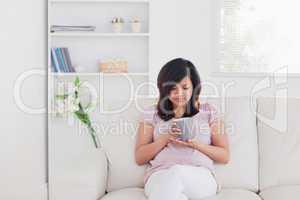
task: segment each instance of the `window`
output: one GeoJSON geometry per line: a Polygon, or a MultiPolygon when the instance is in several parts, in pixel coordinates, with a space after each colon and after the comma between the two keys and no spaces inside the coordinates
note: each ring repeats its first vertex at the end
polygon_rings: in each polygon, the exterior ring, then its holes
{"type": "Polygon", "coordinates": [[[217,55],[216,60],[219,71],[224,72],[273,72],[283,67],[287,67],[288,73],[300,73],[300,24],[298,21],[300,17],[299,7],[296,0],[278,0],[274,1],[266,0],[218,0],[219,5],[215,4],[216,8],[215,12],[218,12],[216,20],[218,20],[218,27],[214,30],[217,34],[215,40],[218,45],[214,49],[217,55]]]}

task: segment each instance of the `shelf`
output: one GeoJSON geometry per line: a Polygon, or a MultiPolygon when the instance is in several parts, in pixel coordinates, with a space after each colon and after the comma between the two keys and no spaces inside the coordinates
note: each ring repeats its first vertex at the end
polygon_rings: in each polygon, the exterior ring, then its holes
{"type": "Polygon", "coordinates": [[[149,0],[49,0],[49,2],[54,3],[149,3],[149,0]]]}
{"type": "Polygon", "coordinates": [[[50,72],[49,75],[57,77],[70,76],[100,76],[148,76],[148,73],[110,73],[94,72],[85,72],[69,73],[56,73],[50,72]]]}
{"type": "Polygon", "coordinates": [[[55,37],[148,37],[151,35],[148,33],[106,33],[88,32],[53,32],[55,33],[50,33],[50,36],[55,37]]]}

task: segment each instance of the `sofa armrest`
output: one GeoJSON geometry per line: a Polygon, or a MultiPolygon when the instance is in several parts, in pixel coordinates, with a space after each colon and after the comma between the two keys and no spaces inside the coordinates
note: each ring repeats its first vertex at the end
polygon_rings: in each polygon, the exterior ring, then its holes
{"type": "Polygon", "coordinates": [[[107,186],[108,168],[108,160],[105,151],[101,148],[97,149],[93,149],[88,151],[82,152],[74,158],[72,158],[70,163],[70,158],[66,158],[69,162],[68,166],[64,165],[63,168],[57,166],[55,170],[52,170],[49,179],[49,191],[50,199],[63,200],[67,199],[78,200],[93,200],[98,199],[104,196],[106,191],[107,186]]]}

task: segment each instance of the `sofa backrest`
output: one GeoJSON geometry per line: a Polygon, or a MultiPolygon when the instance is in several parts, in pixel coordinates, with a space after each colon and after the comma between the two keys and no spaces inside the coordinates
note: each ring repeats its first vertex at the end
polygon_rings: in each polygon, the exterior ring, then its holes
{"type": "Polygon", "coordinates": [[[98,124],[100,124],[100,139],[109,161],[108,168],[108,177],[107,190],[108,192],[128,187],[143,187],[143,177],[146,169],[146,165],[138,166],[135,161],[134,150],[138,125],[138,121],[142,112],[139,110],[155,103],[155,99],[149,98],[145,98],[137,101],[115,101],[107,102],[103,109],[110,110],[119,110],[116,108],[126,108],[122,111],[112,114],[104,113],[100,116],[98,124]]]}
{"type": "MultiPolygon", "coordinates": [[[[258,163],[256,123],[255,116],[251,111],[249,99],[245,97],[238,97],[236,98],[227,98],[225,103],[225,122],[229,131],[229,137],[231,149],[231,162],[225,166],[223,165],[217,165],[217,175],[223,187],[236,188],[243,188],[255,191],[258,191],[258,163]]],[[[111,191],[128,187],[143,187],[143,178],[145,171],[147,165],[139,166],[135,163],[134,154],[134,149],[136,138],[138,123],[138,119],[142,112],[136,107],[133,101],[129,107],[122,112],[115,114],[103,114],[98,124],[104,124],[101,139],[109,161],[109,166],[107,191],[111,191]],[[126,128],[121,124],[127,122],[130,128],[126,128]]],[[[152,98],[138,100],[138,105],[145,108],[156,103],[156,99],[152,98]]],[[[216,106],[218,110],[222,109],[221,103],[220,99],[208,98],[200,101],[207,101],[216,106]]]]}
{"type": "Polygon", "coordinates": [[[260,189],[262,190],[273,186],[295,184],[300,184],[300,175],[299,171],[300,167],[300,128],[299,124],[300,102],[299,98],[260,98],[257,100],[258,122],[259,150],[260,164],[260,189]]]}
{"type": "Polygon", "coordinates": [[[212,105],[217,105],[220,112],[224,112],[225,130],[228,135],[230,147],[230,162],[226,165],[222,165],[216,164],[216,168],[217,176],[223,188],[241,188],[254,191],[254,192],[258,191],[258,145],[255,113],[256,105],[253,105],[251,101],[248,97],[230,97],[222,101],[219,99],[207,99],[212,105]],[[223,103],[223,105],[219,105],[223,103]]]}

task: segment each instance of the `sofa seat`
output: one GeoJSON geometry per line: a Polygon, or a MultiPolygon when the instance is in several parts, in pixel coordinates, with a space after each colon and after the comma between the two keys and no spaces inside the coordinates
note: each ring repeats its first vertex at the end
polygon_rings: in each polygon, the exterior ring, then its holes
{"type": "Polygon", "coordinates": [[[282,200],[286,199],[291,200],[298,200],[300,196],[300,185],[292,185],[290,186],[278,186],[269,188],[264,190],[260,192],[260,196],[265,200],[282,200]]]}
{"type": "MultiPolygon", "coordinates": [[[[247,190],[237,189],[222,189],[220,193],[218,195],[204,199],[202,200],[261,200],[261,198],[255,193],[247,190]]],[[[126,188],[119,190],[110,192],[100,199],[98,200],[147,200],[146,196],[144,194],[144,189],[142,188],[126,188]]],[[[195,199],[194,199],[192,200],[197,200],[195,199]]]]}
{"type": "Polygon", "coordinates": [[[133,188],[126,188],[114,191],[108,193],[98,200],[147,200],[146,196],[144,194],[144,189],[142,188],[135,187],[133,188]]]}
{"type": "Polygon", "coordinates": [[[255,193],[251,191],[242,189],[222,189],[220,193],[219,193],[215,196],[204,199],[205,200],[261,200],[261,198],[255,193]]]}

